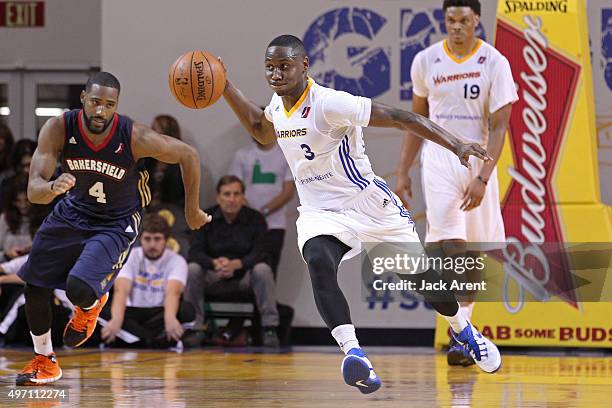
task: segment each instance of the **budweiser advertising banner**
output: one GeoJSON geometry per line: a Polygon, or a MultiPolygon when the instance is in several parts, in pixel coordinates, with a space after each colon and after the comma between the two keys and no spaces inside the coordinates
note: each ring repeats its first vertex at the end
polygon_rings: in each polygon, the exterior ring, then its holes
{"type": "MultiPolygon", "coordinates": [[[[501,0],[498,5],[495,47],[509,59],[520,100],[513,106],[509,132],[498,167],[501,201],[506,233],[506,248],[488,257],[486,276],[497,293],[485,296],[474,308],[473,322],[500,345],[612,347],[612,267],[610,256],[610,244],[612,240],[612,210],[601,203],[597,164],[597,142],[586,11],[586,2],[582,0],[528,1],[501,0]]],[[[436,345],[448,343],[447,325],[442,319],[437,320],[436,345]]]]}

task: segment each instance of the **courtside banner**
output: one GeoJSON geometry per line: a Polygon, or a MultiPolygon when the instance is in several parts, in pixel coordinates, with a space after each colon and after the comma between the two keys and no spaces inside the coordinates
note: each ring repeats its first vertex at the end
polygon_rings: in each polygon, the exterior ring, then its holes
{"type": "MultiPolygon", "coordinates": [[[[501,0],[498,4],[495,46],[509,60],[520,99],[513,107],[509,132],[498,166],[502,209],[508,245],[499,257],[489,259],[489,268],[499,270],[504,279],[500,286],[502,302],[476,304],[472,322],[500,345],[612,347],[612,302],[592,302],[582,299],[575,280],[573,261],[566,251],[549,250],[551,245],[574,242],[610,242],[612,238],[611,210],[601,203],[597,163],[597,139],[590,59],[586,2],[582,0],[527,0],[523,1],[501,0]],[[577,288],[559,294],[558,287],[577,288]]],[[[602,277],[602,285],[607,288],[612,280],[612,265],[609,259],[594,271],[602,277]]],[[[442,345],[448,342],[447,323],[438,318],[435,344],[442,345]]]]}

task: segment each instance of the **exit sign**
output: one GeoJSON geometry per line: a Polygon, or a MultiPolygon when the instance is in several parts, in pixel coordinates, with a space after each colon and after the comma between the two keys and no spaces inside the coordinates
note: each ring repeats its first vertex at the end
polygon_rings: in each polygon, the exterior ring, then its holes
{"type": "Polygon", "coordinates": [[[44,1],[0,1],[0,27],[40,27],[44,26],[44,1]]]}

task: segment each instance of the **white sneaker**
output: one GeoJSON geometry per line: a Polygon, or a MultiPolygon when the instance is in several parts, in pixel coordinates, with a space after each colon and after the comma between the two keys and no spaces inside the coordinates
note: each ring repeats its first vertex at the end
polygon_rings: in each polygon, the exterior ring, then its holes
{"type": "Polygon", "coordinates": [[[463,345],[467,349],[479,368],[488,373],[495,373],[501,367],[502,361],[501,355],[496,345],[479,332],[469,323],[458,335],[452,329],[451,332],[456,341],[463,345]]]}

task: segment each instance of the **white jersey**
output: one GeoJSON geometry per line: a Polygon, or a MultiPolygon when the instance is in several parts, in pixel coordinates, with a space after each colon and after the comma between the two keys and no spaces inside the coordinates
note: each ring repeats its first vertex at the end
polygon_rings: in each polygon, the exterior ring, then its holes
{"type": "Polygon", "coordinates": [[[290,167],[297,189],[301,205],[314,208],[336,210],[344,208],[347,203],[372,184],[374,177],[370,162],[365,152],[362,129],[369,124],[372,100],[321,86],[309,79],[307,87],[301,97],[289,111],[285,110],[281,97],[275,93],[265,111],[266,118],[273,123],[279,145],[290,167]]]}
{"type": "MultiPolygon", "coordinates": [[[[488,141],[490,115],[509,103],[514,103],[518,98],[509,63],[506,58],[493,47],[479,39],[478,44],[471,54],[459,60],[450,53],[444,41],[439,42],[418,53],[411,68],[414,95],[427,98],[430,119],[467,142],[475,142],[486,148],[488,141]]],[[[484,243],[501,243],[505,241],[504,226],[499,203],[499,191],[496,168],[491,174],[483,199],[478,207],[468,212],[461,211],[460,207],[469,184],[480,172],[483,162],[470,157],[471,169],[464,168],[453,153],[427,140],[422,152],[422,166],[423,190],[426,206],[427,227],[426,242],[432,242],[453,239],[484,243]]]]}
{"type": "MultiPolygon", "coordinates": [[[[519,100],[508,60],[495,48],[484,41],[480,40],[472,53],[459,60],[449,52],[445,39],[427,48],[416,55],[411,68],[411,76],[413,84],[413,93],[418,96],[427,98],[429,107],[429,118],[439,125],[455,134],[467,142],[474,142],[486,147],[488,141],[489,125],[489,116],[507,104],[519,100]]],[[[428,141],[428,145],[434,144],[428,141]]]]}

